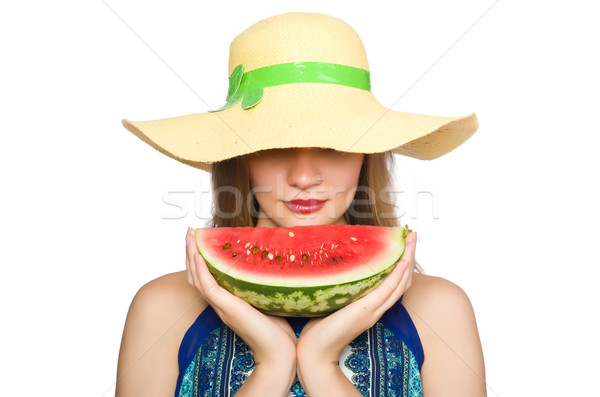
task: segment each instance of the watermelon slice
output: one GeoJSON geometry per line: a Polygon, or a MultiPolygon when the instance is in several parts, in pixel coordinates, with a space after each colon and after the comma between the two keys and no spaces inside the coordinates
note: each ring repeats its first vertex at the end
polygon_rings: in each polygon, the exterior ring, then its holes
{"type": "Polygon", "coordinates": [[[377,287],[392,270],[403,254],[405,247],[405,238],[411,230],[407,228],[357,225],[317,225],[313,226],[296,226],[291,228],[245,227],[201,228],[196,230],[197,247],[212,274],[221,286],[265,313],[291,317],[311,317],[327,315],[358,299],[377,287]]]}

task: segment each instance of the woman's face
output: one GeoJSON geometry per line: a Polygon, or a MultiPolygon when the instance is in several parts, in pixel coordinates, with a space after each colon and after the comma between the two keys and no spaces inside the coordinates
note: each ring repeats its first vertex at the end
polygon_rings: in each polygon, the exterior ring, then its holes
{"type": "Polygon", "coordinates": [[[249,167],[251,188],[259,205],[259,216],[257,227],[292,227],[298,225],[345,224],[344,214],[354,198],[364,157],[364,153],[339,152],[332,149],[318,148],[287,148],[261,151],[250,155],[249,167]],[[302,212],[303,209],[289,202],[300,199],[305,200],[315,199],[323,201],[321,208],[312,212],[302,212]]]}

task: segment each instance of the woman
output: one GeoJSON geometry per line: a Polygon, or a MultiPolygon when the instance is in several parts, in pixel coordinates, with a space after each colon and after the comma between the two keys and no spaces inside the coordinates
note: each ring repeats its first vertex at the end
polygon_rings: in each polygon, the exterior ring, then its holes
{"type": "MultiPolygon", "coordinates": [[[[230,84],[226,104],[214,112],[143,122],[123,121],[127,128],[156,149],[184,163],[212,173],[215,210],[211,227],[235,226],[289,227],[297,225],[344,224],[398,225],[391,206],[380,195],[391,184],[391,152],[423,159],[435,159],[460,145],[474,133],[478,124],[474,114],[458,118],[430,116],[391,111],[380,106],[370,91],[368,65],[362,43],[353,29],[341,20],[323,14],[287,13],[260,21],[235,38],[230,48],[230,84]],[[324,199],[325,205],[312,214],[296,213],[290,199],[324,199]],[[231,188],[240,195],[221,194],[223,187],[231,188]]],[[[327,396],[376,395],[480,396],[486,393],[483,357],[473,309],[464,291],[449,281],[415,272],[416,233],[409,234],[403,259],[378,288],[362,298],[328,316],[302,320],[266,315],[217,285],[197,252],[190,229],[186,238],[186,271],[168,274],[146,284],[136,294],[127,317],[118,366],[117,395],[225,395],[274,396],[293,395],[327,396]]]]}

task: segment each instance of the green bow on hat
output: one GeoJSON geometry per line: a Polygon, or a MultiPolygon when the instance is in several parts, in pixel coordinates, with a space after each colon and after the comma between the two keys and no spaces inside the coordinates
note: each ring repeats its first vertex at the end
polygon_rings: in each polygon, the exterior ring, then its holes
{"type": "Polygon", "coordinates": [[[370,72],[364,69],[345,65],[320,62],[293,62],[267,66],[243,73],[244,64],[239,64],[234,70],[229,78],[229,87],[225,104],[218,109],[207,112],[215,112],[227,109],[233,106],[242,98],[242,109],[251,108],[260,102],[263,96],[263,88],[279,85],[297,83],[324,83],[344,85],[370,91],[370,72]]]}

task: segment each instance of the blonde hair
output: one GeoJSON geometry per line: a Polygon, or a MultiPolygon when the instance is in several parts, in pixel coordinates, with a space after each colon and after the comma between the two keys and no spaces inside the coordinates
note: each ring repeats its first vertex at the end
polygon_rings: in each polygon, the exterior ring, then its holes
{"type": "MultiPolygon", "coordinates": [[[[207,227],[255,227],[258,220],[259,206],[251,190],[249,170],[249,154],[213,163],[211,175],[212,179],[213,199],[212,217],[207,227]],[[234,214],[230,216],[223,216],[223,214],[234,214]]],[[[396,227],[400,226],[399,220],[395,215],[395,206],[390,198],[389,191],[393,185],[392,170],[396,167],[392,152],[386,152],[365,154],[354,199],[344,214],[344,219],[348,225],[366,225],[396,227]]],[[[417,272],[424,273],[424,271],[415,258],[417,272]]]]}

